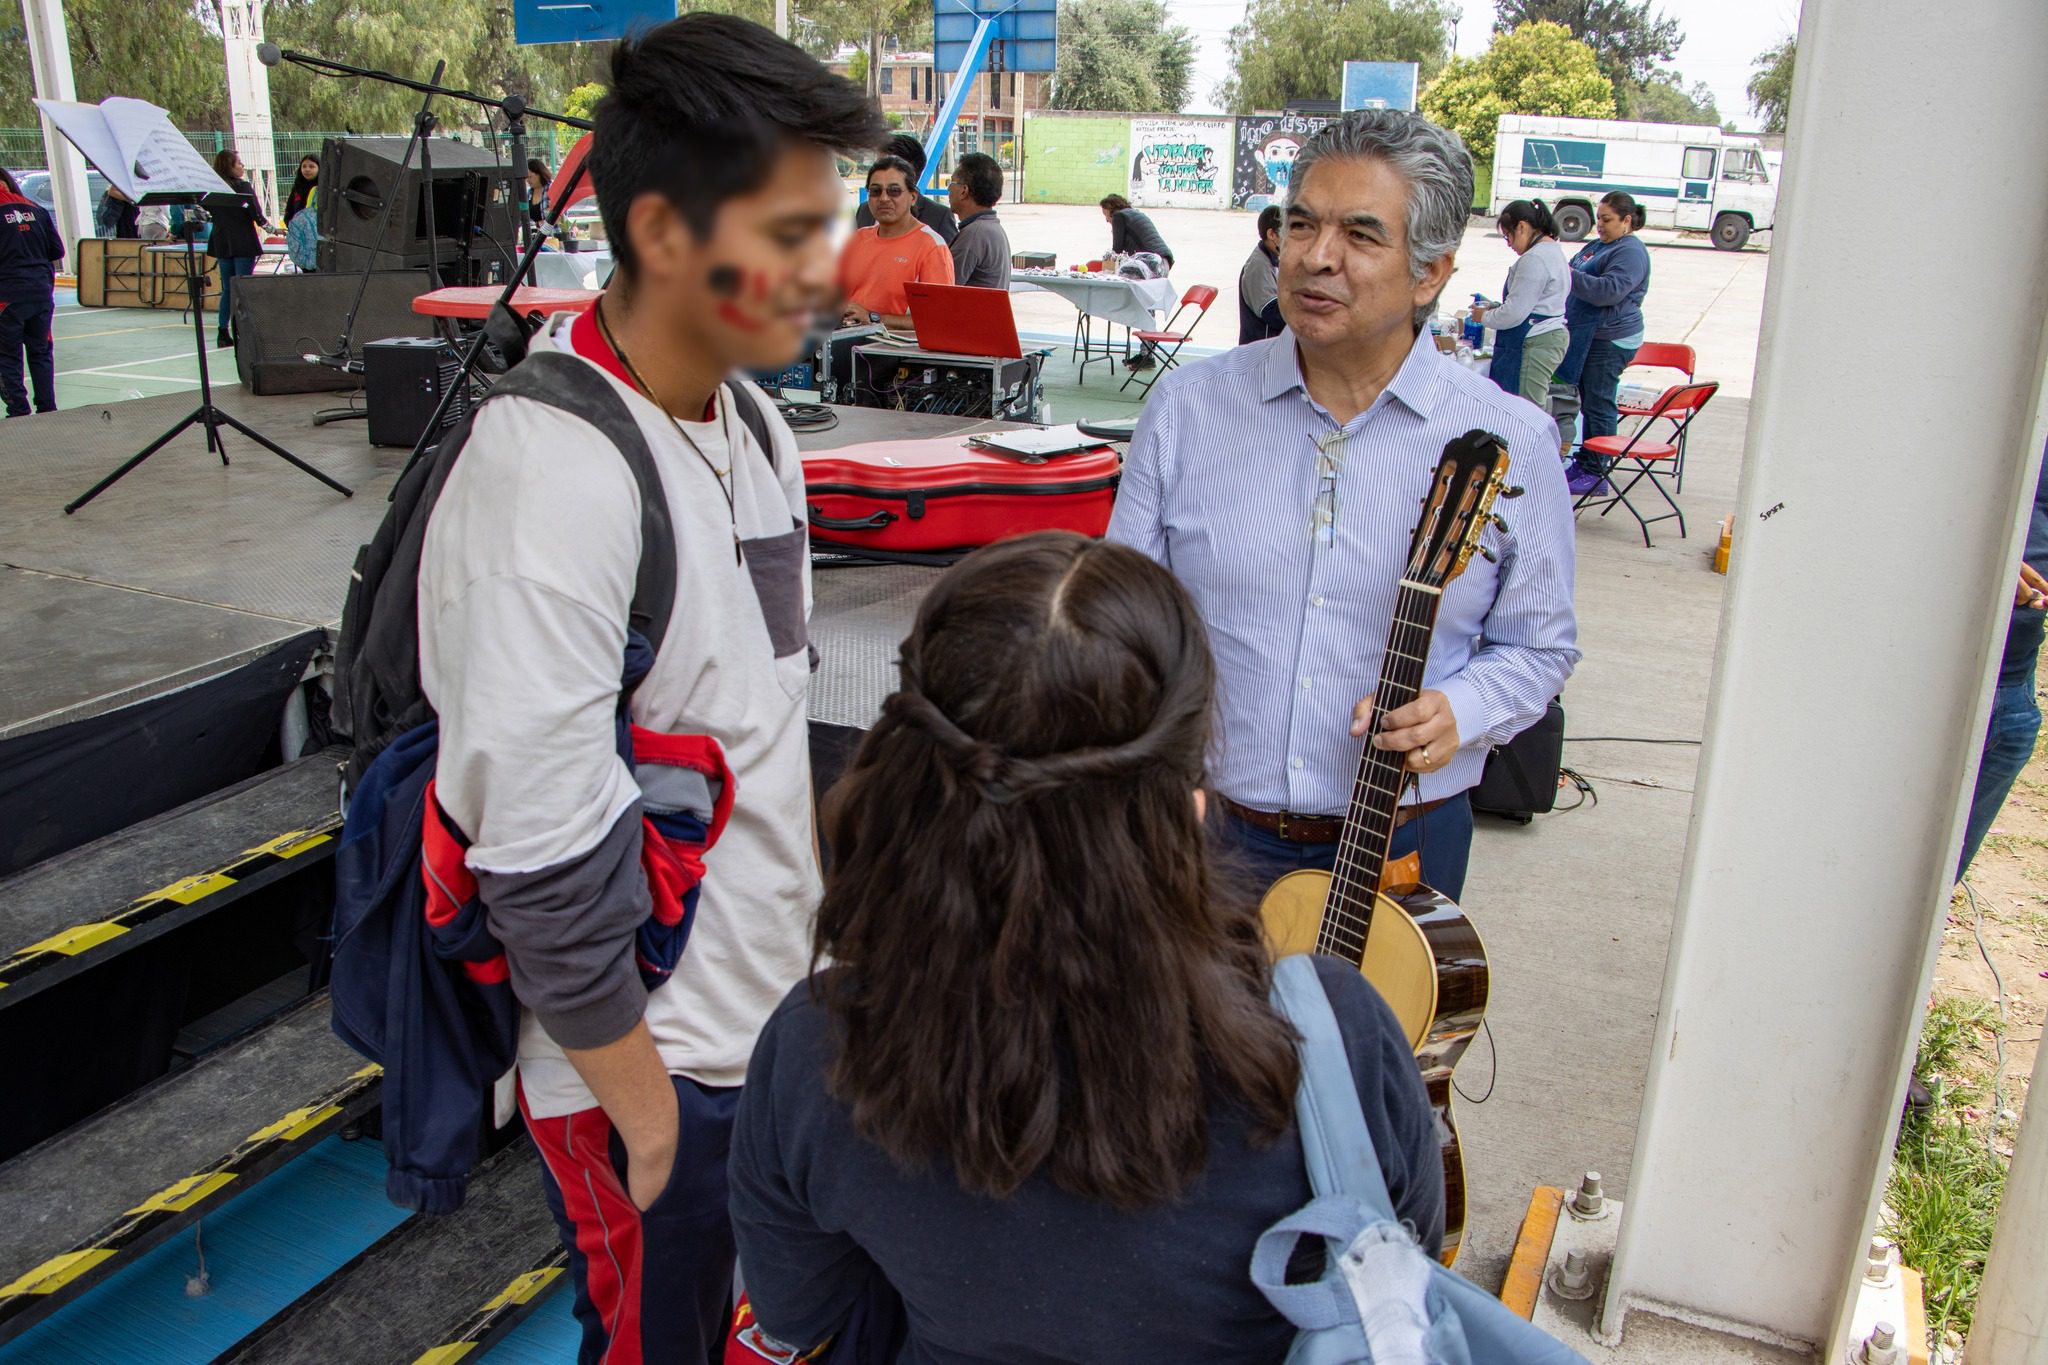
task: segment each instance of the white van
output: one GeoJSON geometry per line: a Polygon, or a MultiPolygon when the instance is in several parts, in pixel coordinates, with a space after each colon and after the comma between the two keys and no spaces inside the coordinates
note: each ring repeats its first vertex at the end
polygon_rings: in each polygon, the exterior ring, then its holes
{"type": "Polygon", "coordinates": [[[1739,250],[1754,232],[1769,231],[1775,223],[1776,155],[1768,159],[1759,139],[1710,127],[1504,114],[1497,128],[1491,210],[1495,215],[1516,198],[1538,200],[1551,209],[1564,240],[1581,241],[1593,230],[1594,206],[1605,193],[1626,191],[1643,207],[1648,226],[1709,232],[1717,249],[1739,250]]]}

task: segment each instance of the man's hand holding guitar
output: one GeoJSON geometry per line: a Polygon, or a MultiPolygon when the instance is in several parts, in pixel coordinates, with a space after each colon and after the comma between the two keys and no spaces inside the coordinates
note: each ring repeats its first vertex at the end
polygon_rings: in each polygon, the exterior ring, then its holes
{"type": "MultiPolygon", "coordinates": [[[[1388,713],[1381,721],[1371,743],[1380,750],[1406,751],[1405,768],[1420,775],[1442,769],[1456,756],[1460,746],[1456,720],[1447,697],[1440,690],[1421,690],[1414,701],[1388,713]]],[[[1356,704],[1350,731],[1353,737],[1362,737],[1372,728],[1374,698],[1369,697],[1356,704]]]]}

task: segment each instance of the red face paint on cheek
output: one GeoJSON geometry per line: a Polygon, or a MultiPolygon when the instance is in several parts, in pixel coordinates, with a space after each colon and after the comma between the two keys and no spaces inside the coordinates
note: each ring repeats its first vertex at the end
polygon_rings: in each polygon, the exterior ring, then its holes
{"type": "Polygon", "coordinates": [[[717,315],[727,323],[746,331],[753,332],[761,330],[764,324],[758,320],[750,317],[730,300],[723,300],[718,304],[717,315]]]}

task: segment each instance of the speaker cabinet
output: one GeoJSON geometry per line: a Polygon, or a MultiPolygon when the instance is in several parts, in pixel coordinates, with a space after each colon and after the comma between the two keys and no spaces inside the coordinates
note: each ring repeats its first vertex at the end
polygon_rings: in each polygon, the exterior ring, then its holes
{"type": "Polygon", "coordinates": [[[431,176],[422,170],[416,145],[407,161],[408,137],[331,138],[324,143],[318,208],[321,245],[332,242],[393,254],[406,266],[423,266],[437,245],[443,261],[454,258],[466,245],[475,256],[490,259],[517,251],[517,227],[511,205],[513,183],[525,170],[502,165],[490,151],[454,139],[431,139],[431,176]],[[436,243],[427,239],[427,202],[431,194],[436,243]]]}
{"type": "MultiPolygon", "coordinates": [[[[394,337],[368,343],[363,349],[363,378],[370,444],[378,446],[412,447],[427,428],[444,395],[457,385],[462,361],[452,346],[437,337],[394,337]]],[[[445,413],[444,427],[460,419],[466,411],[466,400],[460,397],[445,413]]]]}
{"type": "MultiPolygon", "coordinates": [[[[237,277],[231,296],[238,373],[245,388],[256,395],[353,390],[362,386],[361,372],[304,360],[306,354],[326,355],[340,339],[362,278],[354,274],[290,274],[237,277]]],[[[356,315],[348,360],[360,361],[366,342],[394,336],[409,336],[421,331],[426,322],[411,310],[411,301],[428,288],[426,274],[415,270],[371,273],[356,315]]]]}

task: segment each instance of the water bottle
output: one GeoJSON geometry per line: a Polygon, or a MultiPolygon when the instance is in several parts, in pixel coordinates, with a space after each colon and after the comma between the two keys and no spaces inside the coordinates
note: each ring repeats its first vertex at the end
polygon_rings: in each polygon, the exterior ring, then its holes
{"type": "MultiPolygon", "coordinates": [[[[1483,343],[1485,327],[1483,323],[1474,320],[1469,312],[1465,316],[1463,327],[1463,339],[1465,344],[1475,350],[1480,349],[1483,343]]],[[[1484,303],[1484,295],[1475,292],[1471,297],[1473,306],[1476,307],[1484,303]]]]}

